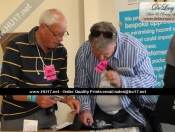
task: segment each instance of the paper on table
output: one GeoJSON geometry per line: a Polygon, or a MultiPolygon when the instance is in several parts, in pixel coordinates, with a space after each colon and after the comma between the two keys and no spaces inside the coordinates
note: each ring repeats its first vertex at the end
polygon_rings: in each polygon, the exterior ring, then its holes
{"type": "Polygon", "coordinates": [[[65,122],[64,122],[60,124],[52,126],[52,129],[55,130],[59,130],[64,128],[72,124],[72,122],[67,121],[65,122]]]}
{"type": "Polygon", "coordinates": [[[89,132],[139,132],[137,128],[135,127],[130,127],[128,128],[124,128],[112,129],[108,129],[104,130],[106,129],[100,130],[93,130],[89,132]]]}
{"type": "Polygon", "coordinates": [[[23,126],[23,132],[37,132],[38,130],[38,121],[36,120],[28,120],[24,119],[23,126]]]}

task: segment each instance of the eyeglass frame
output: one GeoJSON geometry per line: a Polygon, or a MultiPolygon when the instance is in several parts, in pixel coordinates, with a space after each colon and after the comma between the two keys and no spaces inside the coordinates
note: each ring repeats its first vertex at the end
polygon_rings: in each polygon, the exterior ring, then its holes
{"type": "Polygon", "coordinates": [[[99,37],[102,33],[103,35],[103,37],[106,38],[112,38],[112,37],[117,35],[117,34],[111,31],[104,31],[94,30],[90,30],[91,33],[89,34],[94,37],[99,37]],[[104,37],[104,34],[107,32],[113,33],[111,35],[113,36],[110,37],[104,37]],[[99,36],[94,36],[92,32],[94,31],[96,31],[100,32],[99,36]]]}
{"type": "Polygon", "coordinates": [[[55,35],[55,33],[50,29],[48,25],[44,23],[44,24],[50,31],[53,35],[55,37],[59,36],[62,37],[65,35],[66,32],[68,36],[69,34],[69,32],[67,30],[62,36],[58,34],[59,35],[55,35]]]}

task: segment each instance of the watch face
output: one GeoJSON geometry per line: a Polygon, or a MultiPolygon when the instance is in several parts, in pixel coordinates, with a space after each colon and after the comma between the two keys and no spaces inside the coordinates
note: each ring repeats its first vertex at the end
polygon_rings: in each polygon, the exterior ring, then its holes
{"type": "Polygon", "coordinates": [[[51,98],[57,101],[60,101],[65,98],[63,96],[55,95],[50,95],[51,98]]]}

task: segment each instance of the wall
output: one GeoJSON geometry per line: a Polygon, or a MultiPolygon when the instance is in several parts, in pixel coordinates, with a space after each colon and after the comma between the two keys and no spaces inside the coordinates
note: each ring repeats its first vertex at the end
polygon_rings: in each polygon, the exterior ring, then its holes
{"type": "MultiPolygon", "coordinates": [[[[57,8],[61,10],[67,17],[68,21],[68,30],[70,34],[71,35],[64,39],[63,43],[67,49],[68,51],[68,75],[70,80],[69,83],[69,87],[73,87],[74,75],[75,74],[74,69],[75,69],[74,64],[74,59],[77,51],[81,44],[88,38],[89,32],[90,27],[95,23],[101,21],[107,21],[112,22],[115,26],[114,4],[114,0],[45,0],[24,22],[20,24],[20,26],[13,32],[26,32],[30,31],[31,28],[37,25],[38,25],[38,17],[40,16],[41,12],[47,9],[52,8],[57,8]]],[[[15,0],[15,2],[10,0],[0,0],[0,12],[4,12],[0,14],[0,23],[1,23],[24,1],[22,0],[15,0]]],[[[58,103],[59,107],[59,109],[57,113],[58,124],[66,120],[72,120],[73,116],[69,114],[70,110],[70,109],[66,104],[58,103]]],[[[1,64],[2,53],[1,48],[0,51],[0,62],[1,64]]]]}
{"type": "Polygon", "coordinates": [[[115,0],[84,0],[84,13],[85,29],[85,38],[88,39],[88,36],[90,32],[90,27],[95,23],[102,21],[107,21],[112,23],[117,27],[119,26],[117,25],[116,24],[114,5],[115,0]]]}

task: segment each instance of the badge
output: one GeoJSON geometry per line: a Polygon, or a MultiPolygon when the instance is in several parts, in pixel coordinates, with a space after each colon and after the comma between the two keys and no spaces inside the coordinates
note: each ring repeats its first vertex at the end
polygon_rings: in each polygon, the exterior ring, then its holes
{"type": "Polygon", "coordinates": [[[107,62],[109,61],[104,60],[102,61],[96,66],[95,70],[100,73],[101,73],[105,70],[109,63],[107,62]]]}
{"type": "Polygon", "coordinates": [[[47,82],[48,81],[52,81],[57,79],[55,70],[54,65],[48,65],[50,66],[45,66],[44,69],[45,74],[47,82]]]}

